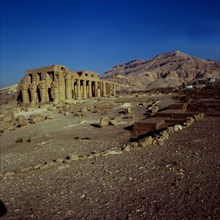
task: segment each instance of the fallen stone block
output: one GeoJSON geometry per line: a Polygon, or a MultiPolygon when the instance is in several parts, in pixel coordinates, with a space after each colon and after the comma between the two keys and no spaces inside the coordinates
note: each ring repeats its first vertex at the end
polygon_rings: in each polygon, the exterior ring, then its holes
{"type": "Polygon", "coordinates": [[[72,154],[71,156],[70,154],[70,159],[71,161],[75,161],[79,160],[79,159],[78,155],[74,154],[72,154]]]}
{"type": "Polygon", "coordinates": [[[117,125],[121,123],[122,119],[122,117],[121,116],[117,116],[108,122],[110,123],[108,124],[116,126],[117,125]]]}
{"type": "Polygon", "coordinates": [[[15,118],[14,114],[15,113],[11,111],[5,114],[4,115],[2,119],[3,122],[13,122],[15,118]]]}
{"type": "Polygon", "coordinates": [[[31,115],[29,118],[30,123],[32,124],[44,121],[45,119],[46,118],[42,115],[38,114],[33,114],[35,115],[31,115]]]}
{"type": "Polygon", "coordinates": [[[102,116],[99,123],[99,127],[104,127],[109,125],[109,117],[107,116],[102,116]]]}
{"type": "Polygon", "coordinates": [[[151,117],[153,118],[149,118],[135,123],[133,127],[133,132],[132,130],[133,135],[137,135],[144,134],[150,132],[155,131],[161,128],[161,126],[165,124],[165,119],[163,118],[155,117],[151,117]]]}
{"type": "Polygon", "coordinates": [[[9,122],[1,121],[0,124],[0,132],[2,132],[10,128],[11,124],[11,122],[9,122]]]}
{"type": "Polygon", "coordinates": [[[18,127],[23,127],[27,125],[28,123],[27,118],[26,120],[25,116],[21,115],[17,117],[16,120],[18,124],[18,127]]]}
{"type": "Polygon", "coordinates": [[[139,139],[138,145],[139,143],[139,147],[145,147],[151,145],[153,142],[153,138],[151,136],[147,136],[149,137],[144,138],[140,140],[139,139]]]}

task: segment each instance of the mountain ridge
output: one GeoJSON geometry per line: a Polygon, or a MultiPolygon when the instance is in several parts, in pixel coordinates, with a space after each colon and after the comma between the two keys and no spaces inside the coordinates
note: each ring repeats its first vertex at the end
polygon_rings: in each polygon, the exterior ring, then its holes
{"type": "Polygon", "coordinates": [[[137,59],[127,62],[123,64],[119,64],[112,67],[112,69],[104,73],[102,77],[103,79],[107,79],[118,83],[121,87],[121,89],[119,85],[119,89],[137,90],[144,90],[154,88],[176,87],[182,84],[183,82],[186,83],[192,82],[193,80],[205,78],[220,78],[220,63],[212,60],[208,60],[193,56],[182,52],[178,50],[160,54],[148,60],[137,59]]]}

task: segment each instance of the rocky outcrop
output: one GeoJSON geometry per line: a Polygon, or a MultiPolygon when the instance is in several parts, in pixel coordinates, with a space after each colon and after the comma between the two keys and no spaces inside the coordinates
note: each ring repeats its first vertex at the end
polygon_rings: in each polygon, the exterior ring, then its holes
{"type": "Polygon", "coordinates": [[[199,79],[216,78],[220,78],[220,63],[215,61],[207,60],[191,56],[186,54],[179,51],[175,51],[167,53],[158,55],[150,60],[135,60],[124,64],[120,64],[115,66],[109,71],[104,74],[102,78],[112,80],[120,85],[116,87],[120,90],[143,90],[155,88],[159,88],[174,87],[180,86],[183,82],[186,83],[199,79]]]}

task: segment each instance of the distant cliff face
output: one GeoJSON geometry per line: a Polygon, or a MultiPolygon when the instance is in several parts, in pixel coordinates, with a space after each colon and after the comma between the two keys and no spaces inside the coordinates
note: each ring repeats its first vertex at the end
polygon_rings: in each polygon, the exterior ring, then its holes
{"type": "Polygon", "coordinates": [[[116,82],[120,84],[119,89],[132,90],[143,90],[155,88],[176,87],[180,85],[184,82],[187,83],[197,79],[205,79],[213,77],[220,78],[220,63],[214,61],[202,59],[188,55],[179,51],[169,52],[170,53],[161,54],[147,61],[143,60],[134,60],[130,62],[124,64],[120,64],[115,66],[109,71],[104,74],[102,78],[110,80],[116,82]]]}

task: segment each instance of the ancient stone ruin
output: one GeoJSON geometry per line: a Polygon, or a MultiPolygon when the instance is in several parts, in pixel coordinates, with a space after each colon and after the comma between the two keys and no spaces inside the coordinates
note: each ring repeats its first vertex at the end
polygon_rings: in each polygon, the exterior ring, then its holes
{"type": "Polygon", "coordinates": [[[46,66],[41,68],[29,70],[26,71],[26,75],[24,77],[21,81],[18,87],[18,102],[22,105],[35,105],[39,103],[43,103],[52,102],[56,104],[65,101],[70,101],[76,99],[84,99],[94,97],[100,97],[115,96],[115,84],[109,81],[99,79],[99,74],[95,72],[84,71],[76,72],[71,71],[66,67],[62,65],[53,65],[51,66],[46,66]]]}

